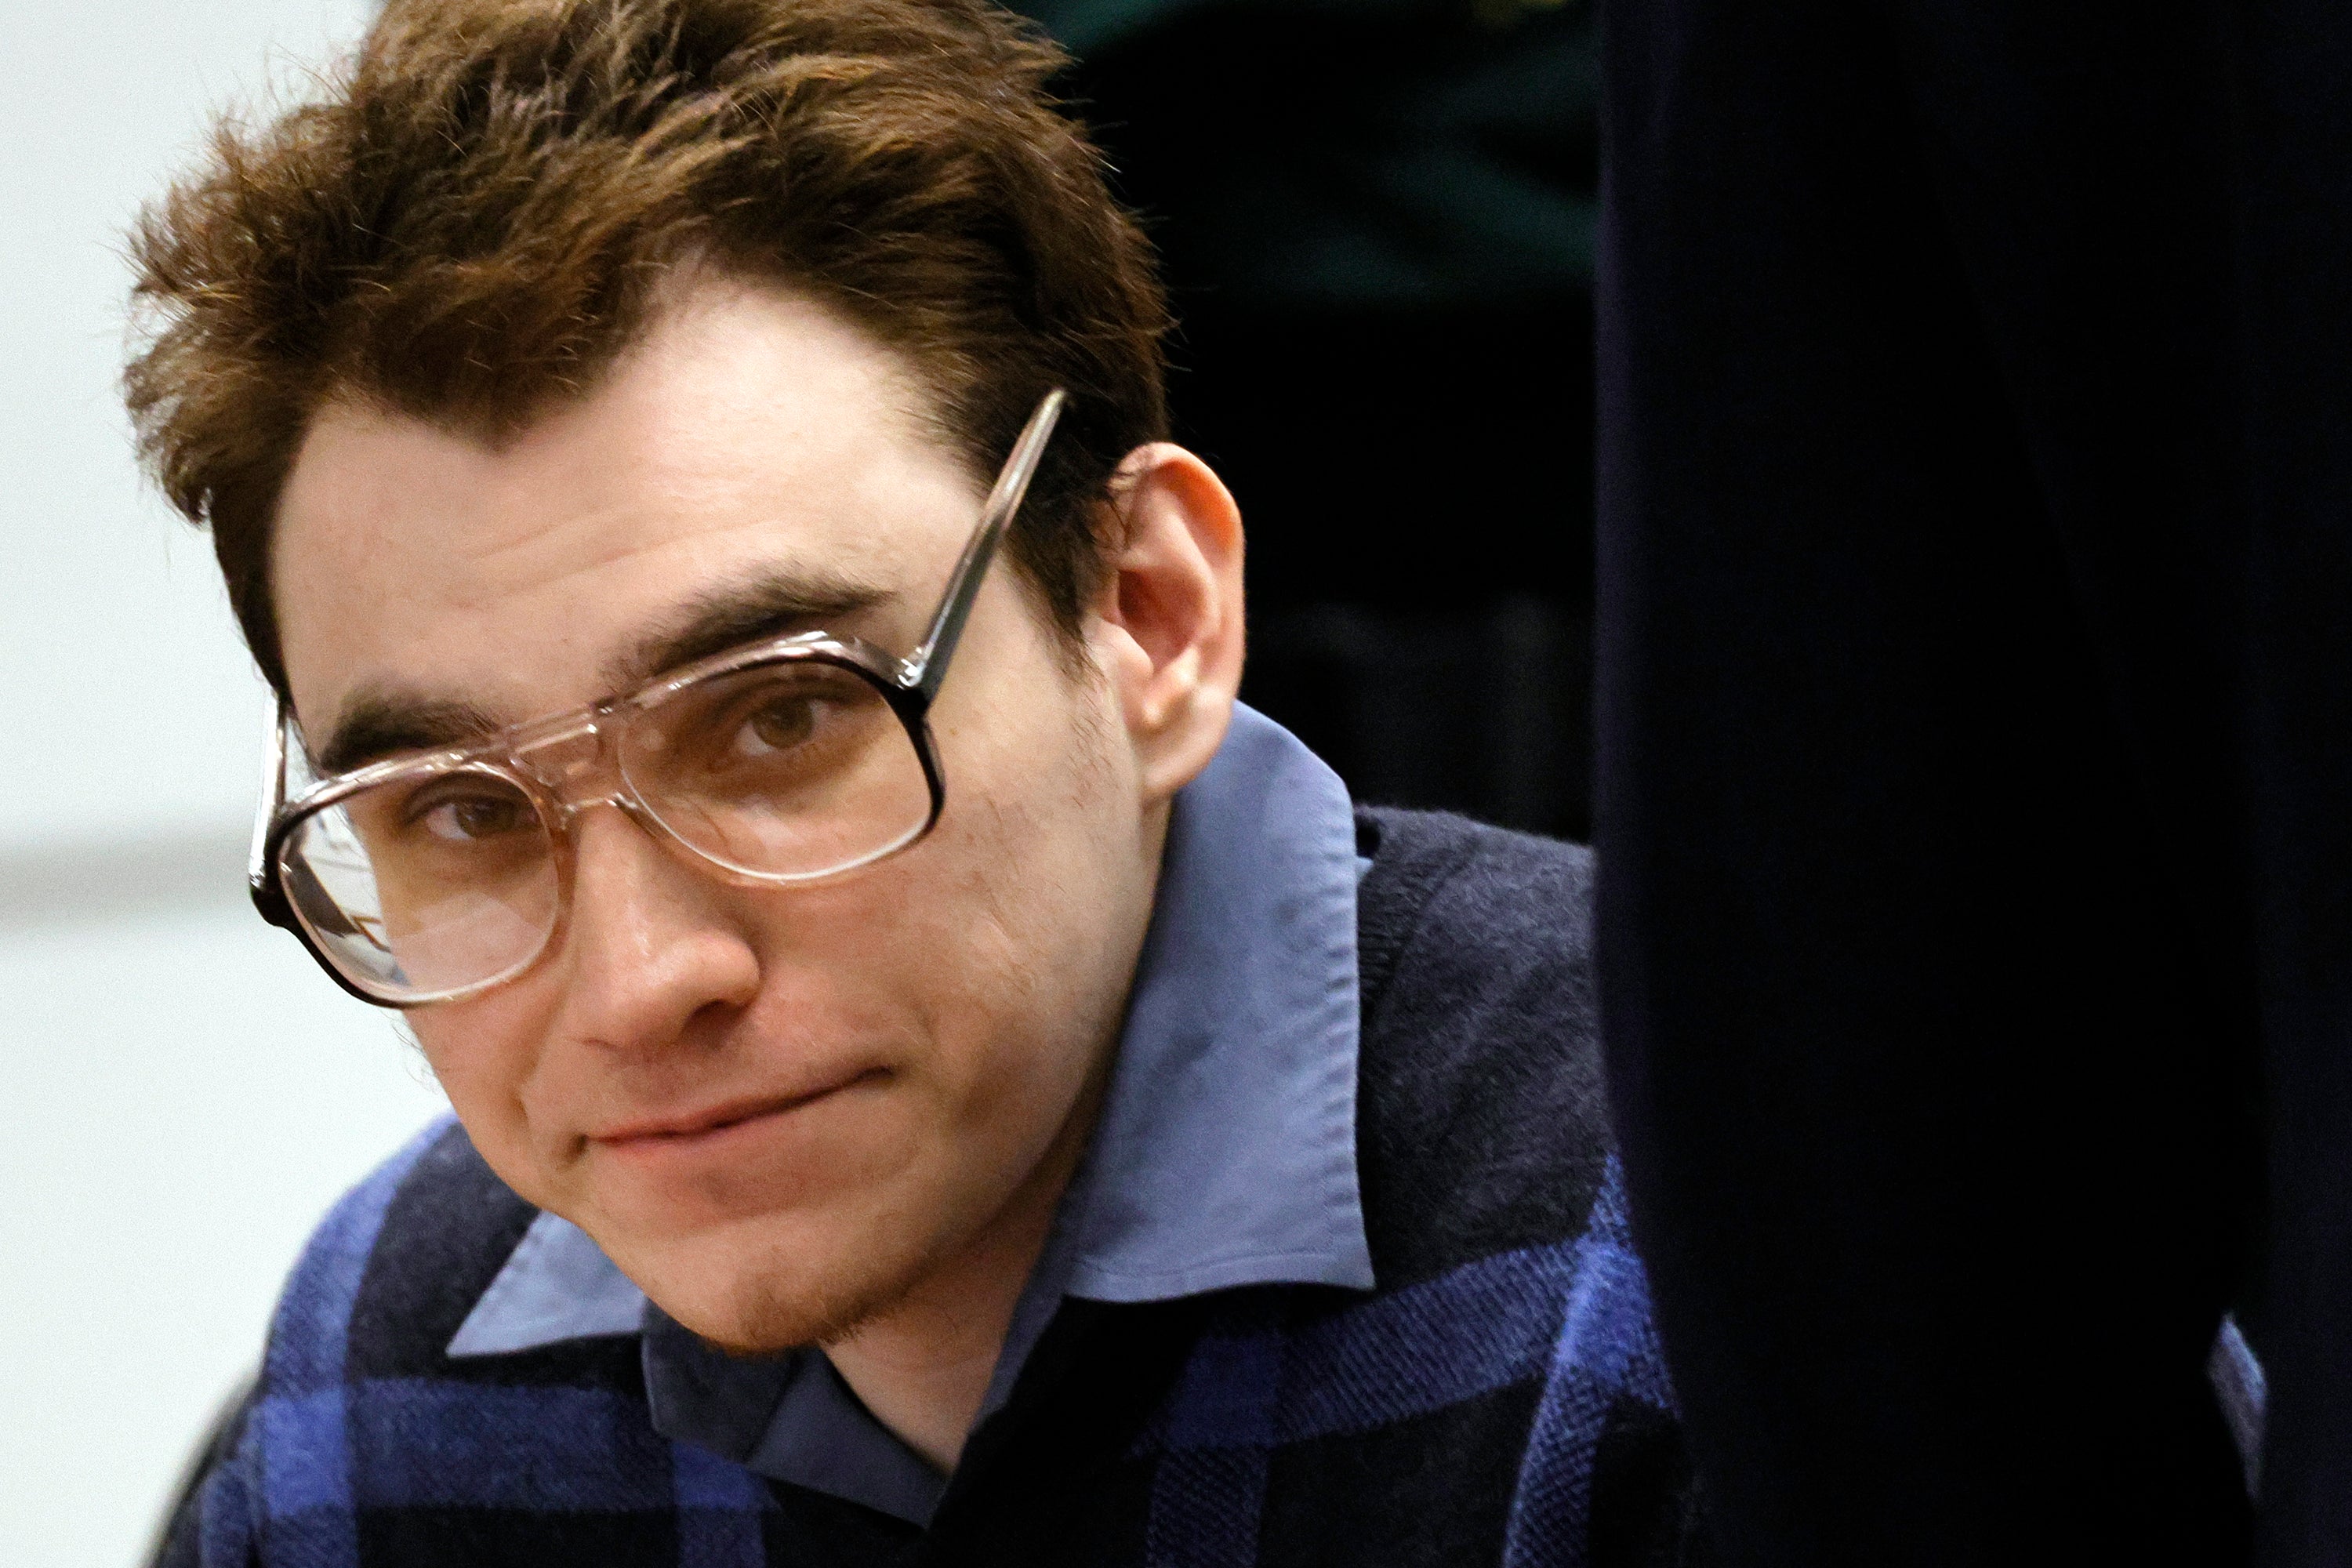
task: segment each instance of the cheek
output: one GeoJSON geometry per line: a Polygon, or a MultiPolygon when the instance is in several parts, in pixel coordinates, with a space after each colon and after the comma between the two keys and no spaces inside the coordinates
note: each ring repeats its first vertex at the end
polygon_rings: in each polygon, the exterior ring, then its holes
{"type": "Polygon", "coordinates": [[[438,1081],[478,1152],[506,1183],[529,1201],[543,1205],[549,1196],[550,1163],[534,1147],[524,1107],[524,1091],[537,1059],[545,1008],[530,992],[509,989],[469,1001],[420,1009],[408,1021],[438,1081]]]}
{"type": "Polygon", "coordinates": [[[910,931],[903,947],[931,1010],[939,1038],[955,1044],[940,1066],[958,1081],[961,1116],[968,1128],[1054,1117],[1085,1076],[1122,998],[1133,947],[1129,939],[1138,857],[1134,812],[1119,810],[1116,778],[1080,725],[1066,713],[1058,725],[1010,726],[957,755],[948,809],[936,838],[931,890],[909,908],[910,931]]]}

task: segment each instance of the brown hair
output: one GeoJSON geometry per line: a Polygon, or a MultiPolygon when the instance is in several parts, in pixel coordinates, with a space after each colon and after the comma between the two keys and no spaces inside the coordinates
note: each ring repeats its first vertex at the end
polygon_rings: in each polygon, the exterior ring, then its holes
{"type": "Polygon", "coordinates": [[[125,375],[142,458],[178,510],[211,531],[234,609],[262,672],[285,689],[267,577],[271,515],[310,418],[331,397],[354,396],[497,439],[553,399],[580,394],[647,325],[662,278],[682,264],[706,262],[812,293],[908,358],[927,382],[943,433],[984,479],[1046,388],[1066,386],[1073,402],[1008,545],[1057,626],[1068,631],[1099,574],[1101,496],[1119,458],[1166,431],[1160,351],[1166,308],[1146,241],[1108,193],[1098,154],[1043,91],[1063,57],[1009,14],[979,0],[394,0],[327,95],[258,128],[223,121],[206,165],[142,216],[132,244],[151,336],[125,375]]]}

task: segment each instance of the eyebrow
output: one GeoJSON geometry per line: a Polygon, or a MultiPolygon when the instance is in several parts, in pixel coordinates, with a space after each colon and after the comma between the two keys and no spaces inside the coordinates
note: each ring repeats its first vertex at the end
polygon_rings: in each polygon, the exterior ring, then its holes
{"type": "Polygon", "coordinates": [[[830,574],[775,572],[709,591],[690,603],[671,623],[645,637],[625,654],[602,668],[607,690],[620,692],[665,672],[758,639],[819,628],[818,623],[866,613],[896,596],[887,590],[830,574]]]}
{"type": "Polygon", "coordinates": [[[486,738],[502,727],[496,718],[467,702],[424,698],[392,690],[367,689],[341,714],[314,763],[322,778],[338,775],[398,752],[434,749],[486,738]]]}
{"type": "MultiPolygon", "coordinates": [[[[814,627],[815,624],[868,611],[895,596],[886,590],[828,574],[775,572],[711,591],[691,602],[674,620],[648,635],[601,669],[606,692],[625,691],[664,672],[749,642],[814,627]]],[[[477,703],[392,689],[364,688],[334,724],[314,763],[321,777],[338,775],[400,752],[437,749],[488,739],[507,723],[477,703]]]]}

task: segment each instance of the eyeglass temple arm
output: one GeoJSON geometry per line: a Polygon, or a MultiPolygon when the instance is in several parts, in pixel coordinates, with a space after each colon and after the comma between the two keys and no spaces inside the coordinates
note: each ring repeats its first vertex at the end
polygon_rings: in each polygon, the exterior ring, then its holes
{"type": "Polygon", "coordinates": [[[257,910],[272,925],[288,925],[290,918],[282,892],[267,864],[268,838],[285,800],[287,713],[283,698],[273,698],[268,739],[265,745],[264,768],[248,859],[248,890],[257,910]]]}
{"type": "Polygon", "coordinates": [[[926,700],[934,697],[986,574],[986,568],[1020,505],[1068,397],[1057,387],[1046,395],[1024,427],[987,500],[982,517],[961,557],[926,637],[901,667],[900,683],[919,691],[926,700]]]}

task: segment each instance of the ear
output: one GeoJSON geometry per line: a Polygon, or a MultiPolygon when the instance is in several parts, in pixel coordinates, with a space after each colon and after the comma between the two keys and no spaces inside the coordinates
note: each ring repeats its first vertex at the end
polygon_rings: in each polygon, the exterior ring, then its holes
{"type": "Polygon", "coordinates": [[[1118,542],[1093,608],[1095,653],[1118,698],[1148,803],[1167,799],[1204,768],[1221,744],[1230,721],[1244,663],[1243,533],[1238,508],[1222,482],[1199,458],[1177,446],[1160,443],[1136,448],[1121,464],[1110,486],[1118,542]]]}

